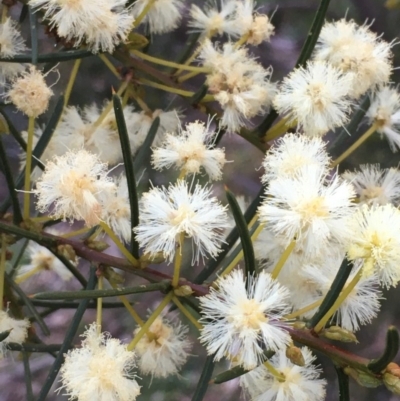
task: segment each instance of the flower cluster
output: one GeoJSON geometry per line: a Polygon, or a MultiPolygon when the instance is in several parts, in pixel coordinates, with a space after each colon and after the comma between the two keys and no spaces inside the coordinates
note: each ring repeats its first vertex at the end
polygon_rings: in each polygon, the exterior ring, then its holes
{"type": "Polygon", "coordinates": [[[0,284],[0,302],[8,311],[0,311],[0,357],[8,349],[23,350],[26,369],[30,343],[39,343],[41,331],[28,330],[31,320],[47,330],[41,316],[79,303],[79,312],[74,317],[71,334],[85,307],[97,307],[96,321],[87,327],[80,345],[69,348],[60,367],[61,390],[77,401],[135,401],[142,390],[136,372],[152,382],[180,375],[193,350],[202,349],[215,362],[226,360],[235,373],[242,372],[239,382],[245,396],[254,401],[324,401],[327,383],[315,361],[314,350],[327,354],[344,373],[364,384],[361,373],[400,393],[400,373],[390,365],[378,372],[355,356],[324,340],[356,341],[355,332],[378,316],[384,292],[400,283],[400,174],[399,167],[375,164],[340,165],[346,158],[375,132],[387,139],[386,149],[400,150],[400,92],[392,83],[394,42],[387,42],[368,25],[345,19],[317,24],[323,13],[320,7],[310,38],[293,70],[283,77],[264,55],[280,45],[279,25],[276,30],[265,5],[258,7],[254,0],[221,0],[187,5],[184,0],[28,0],[32,33],[37,12],[46,30],[66,51],[37,55],[38,44],[32,39],[31,65],[18,63],[27,47],[16,22],[9,17],[9,6],[3,5],[0,32],[0,82],[5,100],[29,119],[27,131],[20,133],[1,111],[0,124],[27,151],[20,155],[21,175],[15,182],[6,156],[0,162],[11,197],[0,205],[0,284]],[[111,101],[71,104],[83,63],[80,56],[101,61],[119,83],[111,101]],[[237,188],[234,174],[242,172],[238,155],[247,157],[247,146],[233,153],[233,146],[246,140],[260,152],[258,158],[248,153],[259,176],[241,187],[258,191],[258,196],[251,201],[227,188],[237,188]],[[101,330],[109,324],[105,308],[126,308],[130,318],[123,322],[130,339],[122,341],[101,330]],[[65,80],[48,85],[48,63],[41,71],[36,65],[61,60],[75,60],[66,88],[58,88],[65,80]],[[174,57],[176,46],[170,46],[171,58],[161,59],[155,53],[186,26],[193,36],[179,58],[174,57]],[[69,290],[79,282],[88,290],[22,295],[24,287],[53,286],[53,275],[58,275],[69,290]],[[166,316],[172,303],[193,327],[166,316]],[[57,94],[63,93],[46,125],[46,112],[57,94]],[[30,242],[10,248],[15,255],[12,260],[9,246],[25,235],[30,242]],[[158,97],[159,90],[171,93],[169,98],[158,97]],[[117,302],[102,301],[107,296],[117,296],[117,302]],[[134,297],[141,293],[147,293],[140,303],[134,297]],[[98,239],[101,234],[108,235],[107,242],[98,239]],[[89,264],[92,276],[85,281],[89,264]],[[386,384],[388,373],[395,384],[386,384]],[[5,60],[16,62],[12,69],[5,60]]]}

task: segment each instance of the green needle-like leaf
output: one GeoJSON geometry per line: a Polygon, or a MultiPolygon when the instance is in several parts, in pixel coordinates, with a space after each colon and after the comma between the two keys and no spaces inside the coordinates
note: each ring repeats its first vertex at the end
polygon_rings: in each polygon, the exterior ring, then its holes
{"type": "MultiPolygon", "coordinates": [[[[135,173],[128,133],[122,107],[121,99],[117,95],[113,95],[113,103],[114,109],[122,151],[127,182],[128,187],[131,217],[131,229],[135,228],[139,223],[139,205],[135,173]]],[[[131,248],[131,252],[137,260],[139,257],[139,245],[136,240],[134,235],[132,233],[131,248]]]]}
{"type": "Polygon", "coordinates": [[[244,258],[245,263],[246,275],[253,275],[256,269],[255,268],[256,264],[253,246],[250,235],[245,218],[235,197],[231,191],[226,188],[226,194],[238,231],[242,246],[244,258]]]}
{"type": "Polygon", "coordinates": [[[215,363],[214,362],[214,355],[209,355],[211,356],[207,356],[200,379],[197,386],[194,394],[191,401],[202,401],[205,395],[208,388],[211,377],[213,373],[215,363]]]}
{"type": "Polygon", "coordinates": [[[352,262],[351,262],[346,259],[344,259],[333,282],[322,303],[314,315],[310,320],[307,325],[308,327],[313,328],[325,315],[334,303],[338,297],[344,286],[351,272],[353,266],[352,262]]]}
{"type": "Polygon", "coordinates": [[[368,368],[374,373],[378,374],[385,369],[388,364],[393,361],[397,354],[399,349],[399,333],[396,327],[390,326],[388,329],[386,336],[386,342],[385,349],[383,353],[380,358],[373,360],[369,365],[368,363],[368,368]]]}
{"type": "Polygon", "coordinates": [[[151,126],[144,142],[140,148],[135,158],[134,163],[134,170],[137,171],[142,167],[144,162],[149,158],[151,147],[157,133],[160,123],[160,118],[156,117],[153,122],[151,126]]]}

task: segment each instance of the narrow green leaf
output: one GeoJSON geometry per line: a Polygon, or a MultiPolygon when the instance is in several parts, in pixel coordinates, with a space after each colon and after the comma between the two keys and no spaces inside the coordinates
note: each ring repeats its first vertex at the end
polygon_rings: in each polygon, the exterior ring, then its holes
{"type": "Polygon", "coordinates": [[[134,171],[138,171],[142,167],[144,162],[149,159],[151,147],[157,133],[160,123],[160,118],[156,117],[153,122],[150,128],[145,140],[135,157],[134,162],[134,171]]]}
{"type": "Polygon", "coordinates": [[[40,353],[48,353],[57,352],[61,350],[62,344],[52,344],[30,343],[15,343],[9,342],[11,343],[7,343],[7,348],[13,351],[37,352],[40,353]]]}
{"type": "MultiPolygon", "coordinates": [[[[64,52],[50,53],[40,55],[39,53],[37,63],[61,62],[94,56],[94,54],[87,50],[81,50],[68,50],[64,52]]],[[[8,59],[0,58],[0,61],[11,63],[30,63],[32,59],[32,55],[17,55],[12,58],[8,59]]]]}
{"type": "Polygon", "coordinates": [[[246,276],[255,274],[255,268],[256,264],[253,246],[250,235],[245,218],[235,197],[233,193],[227,188],[225,188],[226,195],[235,221],[236,226],[238,230],[242,246],[246,272],[246,276]]]}
{"type": "Polygon", "coordinates": [[[341,367],[335,365],[335,369],[337,374],[338,379],[339,391],[339,401],[350,401],[349,384],[349,378],[347,374],[345,373],[341,367]]]}
{"type": "Polygon", "coordinates": [[[203,84],[189,100],[189,103],[193,105],[199,103],[204,97],[207,94],[208,88],[209,87],[205,84],[203,84]]]}
{"type": "Polygon", "coordinates": [[[25,293],[10,277],[6,272],[5,277],[5,283],[17,294],[24,304],[28,310],[35,318],[43,333],[47,336],[51,334],[46,324],[27,295],[25,293]]]}
{"type": "MultiPolygon", "coordinates": [[[[64,104],[64,97],[60,96],[58,100],[51,116],[48,123],[36,145],[33,151],[32,163],[32,167],[31,172],[39,164],[38,160],[42,155],[45,149],[50,141],[53,134],[55,130],[62,113],[64,104]]],[[[15,189],[21,189],[24,183],[25,172],[23,169],[15,181],[15,189]]],[[[0,213],[3,213],[10,207],[11,203],[10,197],[8,197],[3,203],[0,207],[0,213]]]]}
{"type": "Polygon", "coordinates": [[[44,236],[38,233],[31,231],[26,230],[17,226],[6,223],[0,220],[0,232],[3,232],[7,234],[16,235],[16,236],[33,240],[43,246],[50,247],[56,247],[58,242],[54,239],[47,236],[44,236]]]}
{"type": "Polygon", "coordinates": [[[23,23],[25,19],[28,14],[28,10],[29,8],[27,4],[23,4],[21,10],[19,18],[19,24],[21,24],[23,23]]]}
{"type": "MultiPolygon", "coordinates": [[[[296,63],[295,68],[305,66],[307,62],[311,56],[317,41],[324,22],[327,10],[331,0],[321,0],[320,4],[308,33],[307,38],[300,53],[299,57],[296,63]]],[[[270,112],[266,117],[256,129],[255,132],[257,132],[260,137],[264,136],[266,131],[270,128],[278,116],[277,112],[272,108],[270,112]]]]}
{"type": "Polygon", "coordinates": [[[25,153],[26,151],[27,146],[25,141],[22,137],[19,131],[17,130],[12,122],[7,115],[3,110],[0,110],[1,115],[2,115],[6,122],[10,130],[10,132],[11,134],[21,147],[22,148],[25,153]]]}
{"type": "MultiPolygon", "coordinates": [[[[131,217],[131,229],[134,229],[139,223],[139,205],[133,160],[132,156],[130,143],[122,106],[121,100],[117,95],[113,95],[113,103],[114,109],[122,151],[127,182],[129,194],[131,217]]],[[[131,245],[131,253],[137,260],[139,257],[139,244],[137,243],[135,235],[132,234],[131,245]]]]}
{"type": "Polygon", "coordinates": [[[309,328],[313,328],[325,315],[334,303],[338,297],[344,286],[352,270],[353,264],[346,259],[344,259],[333,282],[322,303],[316,312],[310,320],[307,325],[309,328]]]}
{"type": "MultiPolygon", "coordinates": [[[[211,381],[216,384],[220,384],[234,379],[243,375],[251,371],[246,369],[241,366],[235,366],[235,367],[228,370],[217,375],[217,376],[211,381]]],[[[270,359],[275,353],[274,351],[266,350],[263,353],[266,358],[266,359],[270,359]]]]}
{"type": "MultiPolygon", "coordinates": [[[[176,60],[176,63],[182,64],[183,63],[189,58],[195,49],[199,44],[198,43],[201,34],[200,32],[198,33],[194,33],[190,34],[186,41],[186,46],[179,55],[176,60]]],[[[172,69],[171,73],[175,72],[176,70],[177,69],[172,69]]]]}
{"type": "Polygon", "coordinates": [[[274,122],[278,117],[279,116],[275,109],[273,107],[260,124],[259,124],[253,132],[258,134],[260,138],[264,137],[266,132],[270,129],[274,122]]]}
{"type": "Polygon", "coordinates": [[[26,352],[22,352],[23,363],[24,369],[24,377],[26,385],[27,399],[27,401],[33,401],[34,399],[32,387],[32,378],[29,361],[29,354],[26,352]]]}
{"type": "Polygon", "coordinates": [[[37,15],[32,9],[32,7],[29,7],[29,13],[31,44],[31,62],[34,66],[38,63],[38,41],[37,20],[37,15]]]}
{"type": "Polygon", "coordinates": [[[4,341],[9,335],[11,333],[12,329],[11,329],[4,331],[0,332],[0,342],[4,341]]]}
{"type": "MultiPolygon", "coordinates": [[[[43,307],[50,308],[54,311],[61,309],[76,309],[79,305],[79,301],[65,301],[45,300],[31,299],[33,305],[39,307],[43,307]]],[[[109,309],[119,308],[123,308],[124,304],[121,302],[111,302],[103,301],[102,304],[104,309],[111,308],[109,309]]],[[[93,309],[97,307],[97,303],[91,300],[87,308],[93,309]]]]}
{"type": "MultiPolygon", "coordinates": [[[[81,301],[79,306],[76,311],[69,327],[66,332],[64,341],[51,368],[44,384],[36,401],[45,401],[46,398],[53,384],[64,361],[64,355],[68,350],[71,346],[73,339],[76,334],[80,324],[81,320],[89,302],[89,299],[85,299],[81,301]]],[[[91,267],[90,276],[88,283],[87,290],[93,290],[95,287],[97,281],[95,272],[97,268],[91,267]]]]}
{"type": "Polygon", "coordinates": [[[299,57],[296,64],[296,68],[299,67],[305,66],[307,62],[310,58],[314,49],[316,44],[325,19],[326,13],[330,3],[330,0],[321,0],[319,7],[316,13],[308,34],[307,38],[304,44],[299,57]]]}
{"type": "Polygon", "coordinates": [[[7,185],[9,192],[9,197],[10,197],[13,209],[13,222],[15,225],[19,225],[23,219],[18,198],[17,193],[15,190],[15,186],[14,181],[11,170],[5,150],[3,144],[2,137],[0,134],[0,163],[1,167],[6,179],[7,185]]]}
{"type": "MultiPolygon", "coordinates": [[[[200,284],[206,280],[219,268],[220,264],[225,258],[236,242],[239,238],[238,228],[234,227],[227,237],[225,243],[221,247],[221,251],[215,259],[211,259],[207,266],[199,273],[193,281],[193,283],[200,284]]],[[[262,201],[262,197],[264,193],[264,189],[265,188],[261,187],[259,192],[251,204],[246,211],[244,215],[247,225],[254,216],[258,208],[262,201]]]]}
{"type": "Polygon", "coordinates": [[[368,368],[374,373],[378,374],[387,367],[388,364],[393,361],[397,354],[399,349],[399,334],[397,328],[391,325],[388,329],[386,336],[386,342],[385,349],[383,353],[379,358],[374,360],[368,364],[368,368]]]}
{"type": "Polygon", "coordinates": [[[166,291],[171,285],[169,281],[160,281],[162,282],[151,284],[143,285],[132,287],[112,289],[100,290],[95,290],[67,291],[47,292],[37,293],[31,297],[35,299],[48,300],[60,300],[83,299],[88,299],[109,297],[132,294],[143,293],[157,291],[166,291]]]}
{"type": "Polygon", "coordinates": [[[199,381],[191,401],[202,401],[207,391],[209,384],[211,378],[213,373],[215,363],[214,362],[214,356],[216,355],[209,355],[211,356],[207,356],[199,381]]]}

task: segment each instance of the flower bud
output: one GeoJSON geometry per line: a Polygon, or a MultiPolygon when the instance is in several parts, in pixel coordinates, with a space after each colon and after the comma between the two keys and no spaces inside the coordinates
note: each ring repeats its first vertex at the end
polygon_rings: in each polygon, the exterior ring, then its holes
{"type": "Polygon", "coordinates": [[[293,345],[289,345],[286,349],[286,357],[294,364],[298,366],[304,366],[305,364],[304,356],[303,355],[301,349],[297,347],[292,344],[293,345]]]}
{"type": "Polygon", "coordinates": [[[353,342],[358,343],[356,336],[351,332],[350,331],[345,329],[338,326],[332,326],[320,332],[320,336],[333,340],[345,342],[353,342]]]}
{"type": "Polygon", "coordinates": [[[173,290],[175,295],[184,297],[189,296],[193,294],[193,291],[190,286],[186,285],[184,285],[179,287],[173,290]]]}
{"type": "Polygon", "coordinates": [[[59,245],[57,248],[58,253],[66,258],[71,261],[74,262],[76,261],[76,254],[72,246],[68,244],[64,244],[66,245],[59,245]]]}
{"type": "Polygon", "coordinates": [[[383,382],[388,389],[392,392],[396,394],[400,394],[400,379],[396,376],[390,373],[385,373],[383,376],[383,382]]]}
{"type": "Polygon", "coordinates": [[[357,383],[364,387],[370,388],[374,388],[377,387],[382,384],[382,381],[376,377],[371,374],[352,368],[348,366],[344,368],[344,372],[349,376],[353,378],[357,383]]]}
{"type": "Polygon", "coordinates": [[[99,240],[87,239],[89,240],[85,241],[86,245],[90,248],[95,250],[101,252],[108,248],[109,246],[109,244],[107,242],[99,240]]]}
{"type": "Polygon", "coordinates": [[[400,380],[400,366],[397,364],[393,362],[392,362],[388,364],[385,370],[385,373],[389,373],[393,375],[394,376],[398,377],[400,380]]]}

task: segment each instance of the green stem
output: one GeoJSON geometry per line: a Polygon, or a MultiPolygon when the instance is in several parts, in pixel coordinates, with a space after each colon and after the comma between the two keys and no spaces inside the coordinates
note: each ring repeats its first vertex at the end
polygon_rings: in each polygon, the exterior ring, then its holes
{"type": "Polygon", "coordinates": [[[33,269],[25,273],[26,274],[19,275],[14,279],[15,283],[19,284],[25,281],[37,273],[42,270],[42,266],[38,266],[33,269]]]}
{"type": "MultiPolygon", "coordinates": [[[[99,335],[101,334],[102,318],[102,297],[98,297],[100,298],[97,298],[97,302],[96,319],[97,331],[99,335]]],[[[103,277],[101,274],[98,278],[98,283],[97,287],[100,292],[103,288],[103,277]]]]}
{"type": "Polygon", "coordinates": [[[139,261],[129,252],[116,235],[112,230],[106,223],[101,221],[100,226],[104,231],[112,240],[121,252],[127,259],[130,263],[136,267],[139,267],[139,261]]]}
{"type": "Polygon", "coordinates": [[[373,124],[359,139],[344,152],[335,160],[332,163],[331,167],[335,167],[345,159],[351,154],[373,134],[377,129],[377,124],[373,124]]]}
{"type": "Polygon", "coordinates": [[[134,27],[137,27],[143,20],[154,4],[156,0],[148,0],[148,2],[141,12],[135,20],[134,23],[134,27]]]}
{"type": "Polygon", "coordinates": [[[148,332],[151,326],[159,315],[161,314],[163,310],[166,306],[171,300],[173,296],[173,291],[171,291],[161,302],[138,332],[135,336],[130,343],[127,348],[128,351],[133,351],[136,346],[139,342],[142,337],[148,332]]]}
{"type": "Polygon", "coordinates": [[[292,319],[300,316],[314,309],[320,305],[322,303],[323,299],[320,299],[308,305],[298,310],[297,310],[290,314],[284,316],[285,319],[292,319]]]}
{"type": "Polygon", "coordinates": [[[73,86],[75,82],[78,71],[82,61],[82,59],[76,59],[73,66],[68,83],[65,91],[64,100],[64,107],[67,107],[72,90],[73,86]]]}
{"type": "Polygon", "coordinates": [[[66,233],[61,235],[61,237],[65,238],[69,238],[74,237],[79,235],[84,234],[91,230],[91,228],[85,227],[83,227],[83,228],[66,233]]]}
{"type": "Polygon", "coordinates": [[[318,333],[325,325],[338,309],[358,283],[362,277],[362,269],[359,269],[357,273],[346,287],[345,287],[331,307],[314,328],[314,331],[318,333]]]}
{"type": "Polygon", "coordinates": [[[30,298],[42,300],[67,300],[88,299],[119,296],[123,295],[143,293],[157,291],[167,291],[171,288],[170,281],[164,280],[157,283],[154,283],[132,287],[107,289],[84,291],[83,290],[77,291],[65,291],[43,292],[32,295],[30,298]]]}
{"type": "Polygon", "coordinates": [[[172,282],[172,285],[175,289],[178,285],[180,275],[180,271],[182,262],[182,249],[184,241],[185,235],[184,231],[179,234],[179,237],[176,251],[175,252],[174,270],[172,282]]]}
{"type": "Polygon", "coordinates": [[[172,300],[184,316],[186,316],[191,323],[200,331],[202,330],[203,326],[198,321],[190,312],[180,301],[175,295],[172,299],[172,300]]]}
{"type": "Polygon", "coordinates": [[[266,142],[270,141],[278,137],[286,132],[290,127],[294,127],[297,123],[296,121],[290,123],[288,117],[283,117],[280,121],[267,131],[263,138],[263,141],[266,142]]]}
{"type": "Polygon", "coordinates": [[[115,67],[107,57],[106,55],[101,53],[100,55],[99,53],[99,57],[104,63],[111,72],[118,78],[120,78],[120,74],[119,73],[115,67]]]}
{"type": "Polygon", "coordinates": [[[25,220],[29,219],[30,215],[30,197],[31,175],[32,160],[33,142],[34,133],[35,117],[29,117],[28,126],[28,138],[27,142],[26,163],[25,171],[24,192],[24,201],[23,216],[25,220]]]}
{"type": "Polygon", "coordinates": [[[186,65],[173,62],[161,59],[141,52],[137,50],[130,50],[130,52],[140,58],[153,63],[169,67],[177,68],[181,68],[182,70],[186,70],[198,73],[205,73],[210,72],[210,69],[205,67],[191,66],[186,65]]]}
{"type": "Polygon", "coordinates": [[[296,240],[292,240],[283,253],[274,268],[271,274],[272,278],[276,280],[280,273],[280,272],[294,249],[296,244],[296,240]]]}
{"type": "MultiPolygon", "coordinates": [[[[163,90],[168,92],[180,95],[184,97],[192,97],[195,93],[195,92],[183,90],[181,89],[175,88],[165,85],[147,80],[148,79],[141,79],[140,82],[145,85],[148,86],[163,90]]],[[[213,95],[207,95],[201,100],[205,102],[209,101],[213,101],[214,99],[213,95]]]]}
{"type": "MultiPolygon", "coordinates": [[[[121,301],[134,320],[139,326],[143,326],[144,322],[129,302],[125,295],[119,295],[118,297],[121,301]]],[[[113,289],[118,290],[116,289],[120,290],[117,286],[117,285],[110,281],[109,282],[113,289]]]]}
{"type": "Polygon", "coordinates": [[[272,375],[280,382],[284,382],[285,380],[285,375],[277,370],[267,359],[263,364],[272,375]]]}

